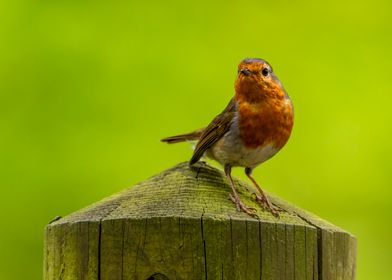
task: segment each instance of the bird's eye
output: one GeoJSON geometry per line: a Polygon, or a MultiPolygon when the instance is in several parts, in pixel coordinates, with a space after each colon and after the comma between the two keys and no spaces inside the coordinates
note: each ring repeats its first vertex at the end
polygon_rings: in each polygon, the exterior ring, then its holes
{"type": "Polygon", "coordinates": [[[261,72],[263,76],[267,77],[269,73],[269,69],[267,68],[263,68],[261,72]]]}

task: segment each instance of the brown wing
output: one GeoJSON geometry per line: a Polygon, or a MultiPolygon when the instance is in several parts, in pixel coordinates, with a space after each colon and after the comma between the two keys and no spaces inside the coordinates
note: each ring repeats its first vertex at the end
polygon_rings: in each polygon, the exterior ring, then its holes
{"type": "Polygon", "coordinates": [[[227,106],[222,113],[215,117],[211,123],[205,129],[200,137],[195,149],[192,157],[189,164],[194,164],[203,156],[204,152],[214,144],[226,134],[229,129],[235,114],[236,102],[233,97],[227,106]]]}

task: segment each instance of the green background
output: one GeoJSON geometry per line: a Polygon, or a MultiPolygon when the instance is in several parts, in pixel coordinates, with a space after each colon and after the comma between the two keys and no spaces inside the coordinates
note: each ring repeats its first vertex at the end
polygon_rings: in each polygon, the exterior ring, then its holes
{"type": "MultiPolygon", "coordinates": [[[[0,215],[0,279],[40,279],[42,274],[43,231],[46,224],[57,215],[65,215],[190,158],[192,149],[186,144],[171,146],[160,143],[159,138],[202,127],[221,111],[232,96],[237,64],[245,57],[261,57],[270,62],[294,102],[296,116],[294,129],[290,141],[280,153],[255,171],[255,176],[266,189],[334,223],[356,235],[358,239],[358,279],[389,279],[392,260],[391,225],[391,192],[392,80],[391,76],[392,14],[391,1],[329,1],[319,5],[314,1],[297,2],[227,1],[162,1],[158,2],[126,1],[32,1],[0,1],[0,182],[1,186],[0,215]]],[[[242,177],[242,170],[236,170],[235,174],[242,177]]]]}

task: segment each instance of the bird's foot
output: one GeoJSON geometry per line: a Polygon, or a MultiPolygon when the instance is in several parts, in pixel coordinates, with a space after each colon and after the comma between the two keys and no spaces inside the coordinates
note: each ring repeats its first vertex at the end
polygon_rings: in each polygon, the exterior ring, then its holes
{"type": "Polygon", "coordinates": [[[236,205],[237,211],[241,212],[242,211],[249,215],[250,216],[255,218],[259,218],[258,217],[256,213],[256,211],[254,208],[246,206],[239,198],[237,195],[237,197],[233,196],[230,192],[230,198],[236,205]]]}
{"type": "Polygon", "coordinates": [[[279,208],[275,207],[269,200],[268,198],[265,194],[261,195],[259,194],[255,194],[256,198],[256,201],[260,204],[266,209],[271,212],[274,216],[278,218],[279,216],[279,208]]]}

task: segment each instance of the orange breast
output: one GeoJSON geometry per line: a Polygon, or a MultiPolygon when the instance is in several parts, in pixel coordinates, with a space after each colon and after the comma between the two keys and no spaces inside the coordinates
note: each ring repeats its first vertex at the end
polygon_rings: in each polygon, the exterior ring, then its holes
{"type": "Polygon", "coordinates": [[[289,97],[285,98],[274,98],[255,103],[240,102],[238,107],[239,113],[239,122],[241,139],[245,146],[251,148],[255,148],[269,144],[272,144],[279,149],[283,147],[289,138],[293,125],[293,107],[289,97]]]}

